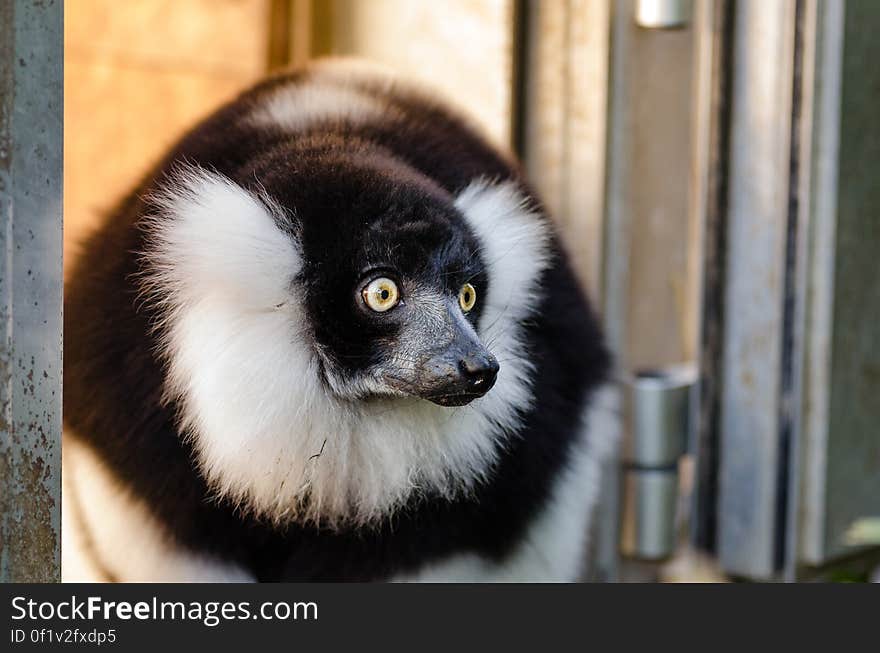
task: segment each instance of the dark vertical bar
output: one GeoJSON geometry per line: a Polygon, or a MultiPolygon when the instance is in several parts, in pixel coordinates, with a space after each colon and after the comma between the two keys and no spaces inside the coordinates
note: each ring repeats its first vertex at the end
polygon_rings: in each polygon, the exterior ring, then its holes
{"type": "Polygon", "coordinates": [[[333,55],[337,53],[338,40],[334,35],[336,23],[341,10],[339,6],[339,0],[324,0],[313,3],[311,12],[312,48],[312,55],[316,57],[333,55]]]}
{"type": "Polygon", "coordinates": [[[62,263],[63,1],[27,2],[23,0],[0,0],[0,581],[60,581],[60,498],[62,263]]]}
{"type": "Polygon", "coordinates": [[[523,157],[525,146],[525,125],[528,118],[526,112],[528,87],[526,65],[529,55],[530,38],[529,37],[530,13],[534,8],[530,9],[530,3],[526,0],[513,0],[513,21],[512,74],[510,136],[511,147],[518,157],[523,157]]]}
{"type": "Polygon", "coordinates": [[[290,63],[292,9],[290,0],[271,0],[269,7],[269,23],[267,27],[268,35],[267,70],[275,71],[285,67],[290,63]]]}
{"type": "Polygon", "coordinates": [[[703,253],[703,286],[700,346],[699,416],[696,432],[696,448],[697,456],[692,535],[694,543],[699,547],[710,552],[716,551],[718,479],[720,439],[720,407],[724,333],[724,290],[725,284],[730,118],[733,73],[732,69],[733,57],[735,0],[717,0],[713,26],[711,110],[709,165],[703,253]]]}
{"type": "Polygon", "coordinates": [[[789,539],[789,515],[794,499],[790,494],[792,474],[798,435],[800,381],[799,377],[800,368],[796,360],[800,343],[796,321],[799,316],[798,303],[804,300],[800,292],[804,251],[800,244],[803,238],[806,218],[801,205],[802,190],[800,177],[803,171],[802,151],[803,115],[804,49],[805,6],[803,0],[797,0],[795,9],[794,62],[792,92],[792,115],[790,137],[788,206],[785,260],[785,279],[783,301],[783,321],[780,369],[780,433],[778,463],[778,480],[775,525],[776,544],[774,558],[775,567],[781,571],[786,564],[789,539]]]}

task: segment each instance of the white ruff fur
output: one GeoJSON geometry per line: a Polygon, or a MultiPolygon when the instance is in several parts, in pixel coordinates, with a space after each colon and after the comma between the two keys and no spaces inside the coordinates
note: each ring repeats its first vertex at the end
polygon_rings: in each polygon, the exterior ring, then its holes
{"type": "Polygon", "coordinates": [[[473,183],[456,201],[483,245],[490,283],[479,331],[483,341],[502,363],[494,390],[463,409],[442,408],[421,399],[397,398],[371,402],[344,401],[329,393],[319,377],[317,355],[306,334],[304,310],[305,291],[296,284],[302,258],[295,240],[279,227],[278,208],[216,174],[190,168],[158,196],[162,211],[148,222],[149,244],[144,254],[152,272],[144,279],[145,294],[162,306],[161,348],[168,367],[165,399],[179,402],[181,428],[194,444],[200,469],[217,494],[230,498],[243,508],[277,521],[298,520],[330,525],[367,523],[388,515],[416,493],[433,491],[449,496],[466,491],[489,472],[504,441],[503,431],[517,427],[517,409],[526,408],[532,399],[529,363],[525,359],[520,323],[533,309],[536,286],[548,261],[548,232],[543,220],[528,210],[512,184],[473,183]]]}
{"type": "Polygon", "coordinates": [[[410,574],[402,575],[391,580],[399,582],[571,582],[579,579],[586,567],[587,541],[602,481],[603,466],[614,459],[620,436],[620,406],[618,390],[612,383],[596,390],[583,416],[581,436],[574,444],[571,457],[566,467],[555,480],[549,501],[530,525],[523,539],[518,542],[509,556],[500,562],[494,562],[475,554],[459,554],[410,574]]]}
{"type": "Polygon", "coordinates": [[[352,88],[338,85],[330,80],[324,81],[320,80],[298,85],[287,85],[273,92],[249,118],[255,126],[268,127],[278,126],[292,131],[304,128],[317,121],[336,120],[344,120],[350,122],[360,122],[370,119],[380,119],[390,111],[390,107],[376,98],[352,88]]]}
{"type": "MultiPolygon", "coordinates": [[[[332,57],[310,63],[307,78],[280,86],[267,92],[246,119],[257,127],[280,127],[292,133],[306,129],[320,122],[343,122],[353,125],[382,124],[401,116],[404,110],[395,103],[400,98],[418,98],[420,102],[439,107],[485,138],[490,138],[483,126],[453,104],[440,99],[434,90],[412,79],[402,80],[390,69],[377,63],[343,57],[332,57]],[[360,82],[368,82],[368,88],[360,87],[360,82]]],[[[503,151],[505,145],[496,143],[503,151]]]]}
{"type": "MultiPolygon", "coordinates": [[[[123,582],[247,582],[255,580],[236,565],[183,550],[168,537],[146,507],[128,494],[88,448],[66,436],[63,451],[64,463],[62,517],[62,566],[64,582],[89,582],[109,580],[106,573],[123,582]],[[99,559],[103,568],[95,565],[99,559]]],[[[496,563],[475,554],[455,555],[414,572],[391,579],[400,582],[562,582],[576,580],[583,569],[586,541],[600,486],[602,465],[612,458],[619,441],[619,403],[616,389],[609,385],[595,393],[585,413],[583,437],[577,442],[567,468],[555,481],[550,499],[507,558],[496,563]]]]}
{"type": "Polygon", "coordinates": [[[318,121],[339,120],[357,124],[372,120],[383,120],[396,111],[381,97],[356,88],[351,81],[369,79],[382,91],[389,92],[397,83],[395,76],[380,65],[343,58],[331,58],[310,64],[310,76],[305,80],[292,84],[286,84],[269,92],[249,117],[250,122],[259,127],[280,127],[289,131],[300,130],[318,121]]]}

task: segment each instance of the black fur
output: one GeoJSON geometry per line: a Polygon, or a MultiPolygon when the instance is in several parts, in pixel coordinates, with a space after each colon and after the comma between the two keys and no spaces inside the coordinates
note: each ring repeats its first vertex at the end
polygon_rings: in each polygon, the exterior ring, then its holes
{"type": "MultiPolygon", "coordinates": [[[[164,371],[156,356],[150,308],[137,298],[145,235],[138,225],[150,207],[145,197],[176,163],[187,162],[220,172],[248,189],[259,181],[283,206],[296,206],[298,216],[310,216],[295,225],[310,269],[305,270],[323,301],[307,305],[318,338],[332,343],[341,364],[355,365],[369,355],[362,333],[369,333],[368,319],[347,314],[348,306],[325,299],[348,296],[351,281],[334,274],[339,268],[353,273],[372,261],[351,260],[360,239],[357,228],[343,229],[331,216],[373,213],[398,226],[410,220],[394,208],[418,202],[435,216],[417,237],[439,264],[462,270],[449,280],[452,288],[471,277],[487,284],[473,237],[455,220],[449,199],[476,177],[513,179],[534,199],[517,169],[456,115],[417,94],[403,93],[390,97],[397,109],[387,120],[364,128],[329,120],[293,137],[279,130],[250,127],[243,118],[263,95],[277,86],[309,78],[307,72],[269,80],[225,107],[188,133],[89,240],[69,277],[65,301],[64,420],[150,508],[181,545],[239,563],[261,580],[371,580],[410,570],[453,553],[474,552],[496,561],[509,552],[547,499],[551,484],[564,466],[584,405],[593,389],[606,379],[609,361],[598,326],[558,242],[554,241],[554,261],[543,280],[540,308],[527,326],[535,374],[536,407],[525,416],[525,426],[511,438],[489,483],[478,486],[475,496],[450,501],[436,497],[413,499],[407,507],[374,528],[333,531],[295,525],[279,529],[214,500],[194,466],[192,448],[177,435],[172,408],[159,404],[164,371]],[[327,188],[339,188],[341,179],[349,192],[328,194],[327,188]]],[[[400,245],[395,263],[417,270],[419,251],[400,245]]],[[[367,91],[385,96],[386,91],[369,82],[360,82],[367,91]]]]}

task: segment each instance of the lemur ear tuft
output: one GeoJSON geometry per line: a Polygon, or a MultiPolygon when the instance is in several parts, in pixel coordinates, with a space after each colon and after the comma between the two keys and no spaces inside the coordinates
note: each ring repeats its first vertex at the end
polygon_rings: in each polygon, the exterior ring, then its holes
{"type": "Polygon", "coordinates": [[[142,224],[147,233],[144,255],[145,269],[144,284],[148,292],[161,293],[166,300],[181,305],[209,298],[225,297],[256,309],[277,306],[287,301],[290,281],[301,269],[301,258],[297,245],[287,230],[281,228],[284,218],[283,211],[267,197],[258,197],[222,175],[195,167],[188,166],[177,168],[147,200],[157,208],[142,224]]]}
{"type": "MultiPolygon", "coordinates": [[[[484,180],[476,180],[460,193],[455,202],[480,240],[491,282],[489,296],[485,300],[490,314],[505,313],[505,320],[515,321],[525,317],[535,309],[530,293],[538,286],[543,272],[549,267],[551,260],[551,225],[529,202],[514,182],[494,184],[484,180]]],[[[483,321],[489,325],[495,318],[484,313],[483,321]]]]}

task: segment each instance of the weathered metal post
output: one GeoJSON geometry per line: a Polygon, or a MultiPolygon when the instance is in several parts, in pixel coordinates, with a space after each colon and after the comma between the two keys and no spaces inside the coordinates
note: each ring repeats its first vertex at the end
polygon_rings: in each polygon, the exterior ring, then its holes
{"type": "Polygon", "coordinates": [[[0,581],[39,582],[60,581],[60,493],[62,378],[62,166],[63,102],[63,1],[0,0],[0,581]]]}

